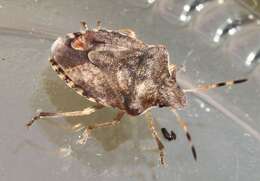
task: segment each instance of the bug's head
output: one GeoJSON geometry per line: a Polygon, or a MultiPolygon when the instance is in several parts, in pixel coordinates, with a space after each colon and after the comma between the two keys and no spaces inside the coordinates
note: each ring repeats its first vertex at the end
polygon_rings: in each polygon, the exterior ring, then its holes
{"type": "Polygon", "coordinates": [[[176,81],[175,78],[169,78],[171,79],[166,79],[162,85],[160,91],[161,97],[159,102],[159,106],[161,107],[165,106],[169,106],[173,108],[174,109],[181,108],[185,106],[187,101],[186,102],[186,97],[183,91],[176,81]]]}

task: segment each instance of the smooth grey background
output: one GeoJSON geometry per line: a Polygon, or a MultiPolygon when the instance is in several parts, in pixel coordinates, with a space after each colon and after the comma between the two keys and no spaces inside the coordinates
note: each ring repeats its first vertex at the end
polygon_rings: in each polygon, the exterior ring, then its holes
{"type": "Polygon", "coordinates": [[[194,13],[190,22],[181,24],[179,17],[184,5],[191,1],[175,0],[159,0],[150,4],[144,0],[85,0],[57,1],[44,0],[5,1],[0,0],[0,40],[1,44],[0,55],[0,80],[1,84],[0,105],[1,110],[0,143],[0,180],[7,181],[22,180],[52,181],[87,180],[194,180],[242,180],[258,181],[260,177],[260,121],[259,117],[260,79],[260,66],[255,64],[247,68],[243,63],[250,51],[260,46],[259,26],[253,25],[243,28],[236,34],[216,44],[211,40],[217,28],[229,17],[235,16],[239,13],[248,13],[248,11],[238,3],[230,0],[221,5],[217,3],[208,4],[203,11],[194,13]],[[183,118],[187,120],[193,140],[197,150],[198,158],[197,163],[193,160],[191,152],[183,132],[176,123],[174,115],[169,109],[153,109],[152,113],[157,120],[157,126],[172,129],[177,132],[177,140],[172,142],[164,140],[167,163],[166,167],[160,166],[156,146],[142,117],[125,117],[123,121],[118,127],[96,130],[85,145],[75,144],[82,131],[73,129],[79,124],[83,127],[88,124],[99,121],[107,121],[113,118],[115,111],[110,109],[105,109],[87,117],[46,120],[38,121],[29,131],[24,126],[39,109],[46,111],[69,111],[82,109],[91,104],[65,86],[51,69],[48,62],[51,44],[59,36],[79,30],[79,24],[80,20],[86,20],[90,27],[95,27],[96,21],[101,20],[102,26],[109,29],[130,28],[134,30],[139,38],[151,44],[166,44],[170,53],[172,63],[185,66],[178,76],[179,83],[185,87],[202,83],[249,77],[248,83],[226,88],[221,88],[201,94],[189,94],[189,104],[185,110],[179,111],[183,118]]]}

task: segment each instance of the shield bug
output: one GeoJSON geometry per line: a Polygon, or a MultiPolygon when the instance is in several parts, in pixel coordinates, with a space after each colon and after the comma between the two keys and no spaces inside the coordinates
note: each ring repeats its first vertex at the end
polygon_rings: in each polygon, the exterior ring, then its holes
{"type": "Polygon", "coordinates": [[[95,29],[88,29],[86,22],[81,23],[82,29],[80,32],[70,33],[63,37],[59,37],[53,44],[51,48],[51,55],[50,59],[51,66],[61,79],[65,81],[66,85],[73,89],[80,95],[98,104],[96,106],[90,107],[83,110],[70,112],[60,112],[56,113],[50,112],[41,112],[33,118],[27,125],[29,127],[37,120],[41,118],[47,118],[77,116],[89,115],[104,107],[112,107],[119,110],[113,121],[109,122],[93,124],[86,127],[80,140],[79,143],[85,143],[92,130],[99,128],[118,125],[125,114],[137,116],[145,113],[148,123],[148,125],[159,149],[161,164],[164,164],[164,146],[155,127],[152,115],[148,110],[152,107],[170,107],[174,113],[180,126],[184,131],[191,147],[194,159],[196,160],[196,154],[187,125],[177,112],[177,110],[183,108],[186,104],[186,99],[185,92],[204,91],[212,88],[244,82],[248,79],[243,79],[198,86],[197,88],[186,90],[181,88],[176,81],[176,65],[169,63],[169,53],[164,45],[153,45],[147,44],[137,38],[133,30],[127,29],[123,29],[115,31],[101,28],[100,21],[95,29]]]}

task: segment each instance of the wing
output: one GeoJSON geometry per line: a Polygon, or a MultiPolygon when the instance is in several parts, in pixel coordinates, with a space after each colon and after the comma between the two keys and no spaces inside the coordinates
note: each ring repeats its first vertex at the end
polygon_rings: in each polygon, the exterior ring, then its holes
{"type": "Polygon", "coordinates": [[[88,57],[91,62],[91,63],[95,65],[104,71],[108,70],[111,74],[111,71],[115,71],[119,68],[126,65],[131,66],[137,65],[139,61],[139,57],[143,55],[143,51],[141,50],[131,49],[124,47],[120,47],[109,44],[105,44],[107,45],[102,45],[98,46],[95,50],[91,51],[88,53],[88,57]]]}
{"type": "MultiPolygon", "coordinates": [[[[125,109],[125,94],[128,90],[131,83],[132,77],[128,70],[128,63],[135,65],[137,64],[138,60],[134,59],[141,53],[137,53],[125,48],[114,48],[116,47],[109,48],[105,47],[99,47],[89,53],[88,56],[89,61],[85,61],[78,65],[71,66],[67,67],[59,65],[62,70],[67,77],[73,82],[73,86],[68,85],[75,89],[77,93],[89,99],[104,105],[109,106],[116,107],[120,109],[125,109]]],[[[64,56],[60,57],[56,56],[57,62],[59,58],[66,59],[65,53],[64,56]]],[[[72,59],[69,61],[73,61],[72,59]]]]}

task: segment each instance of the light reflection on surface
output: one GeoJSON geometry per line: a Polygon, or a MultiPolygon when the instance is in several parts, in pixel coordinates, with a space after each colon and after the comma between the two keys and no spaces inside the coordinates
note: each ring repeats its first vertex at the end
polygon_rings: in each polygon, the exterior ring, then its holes
{"type": "MultiPolygon", "coordinates": [[[[154,142],[142,118],[125,117],[121,125],[114,128],[97,130],[86,145],[77,145],[76,141],[82,130],[76,132],[73,128],[78,125],[83,126],[98,121],[106,121],[114,116],[115,112],[110,109],[105,109],[90,116],[77,118],[42,120],[28,130],[24,129],[24,124],[34,113],[38,109],[49,111],[65,111],[82,109],[90,104],[65,86],[64,84],[50,68],[48,62],[49,50],[54,37],[79,29],[78,21],[86,18],[90,25],[94,25],[96,21],[100,16],[105,25],[111,28],[128,27],[134,29],[139,37],[149,42],[166,44],[171,54],[171,62],[180,65],[185,61],[185,78],[179,75],[178,79],[183,86],[190,86],[202,82],[209,82],[244,76],[229,63],[229,58],[220,50],[210,46],[201,40],[200,36],[188,28],[174,24],[174,8],[179,7],[175,4],[170,10],[159,6],[163,10],[168,10],[164,16],[169,15],[167,20],[159,18],[152,10],[133,7],[126,2],[112,1],[113,5],[107,1],[84,1],[80,3],[59,1],[44,1],[32,2],[28,0],[24,2],[5,2],[1,10],[2,15],[15,11],[10,16],[15,22],[4,21],[4,15],[0,17],[5,28],[0,29],[2,43],[1,56],[6,59],[1,62],[0,70],[1,91],[2,95],[0,105],[2,110],[1,121],[0,142],[2,146],[0,152],[2,156],[0,166],[0,175],[2,180],[79,180],[136,180],[184,180],[209,180],[213,178],[217,180],[246,180],[250,174],[250,180],[258,180],[260,146],[257,137],[260,128],[259,121],[259,69],[255,69],[252,74],[245,74],[253,78],[246,84],[230,89],[221,89],[212,91],[205,95],[189,95],[189,104],[184,111],[180,111],[181,116],[188,121],[192,136],[198,152],[198,162],[194,163],[184,136],[177,126],[172,113],[167,109],[154,109],[153,113],[157,121],[158,127],[164,126],[176,130],[177,140],[173,142],[165,142],[166,148],[167,168],[160,167],[154,142]],[[33,26],[35,32],[40,29],[43,33],[39,36],[31,32],[33,26]],[[47,31],[54,32],[52,37],[45,36],[47,31]],[[106,7],[105,11],[100,11],[101,4],[106,7]],[[24,12],[24,6],[29,10],[24,12]]],[[[172,1],[164,0],[164,4],[169,5],[172,1]]]]}

